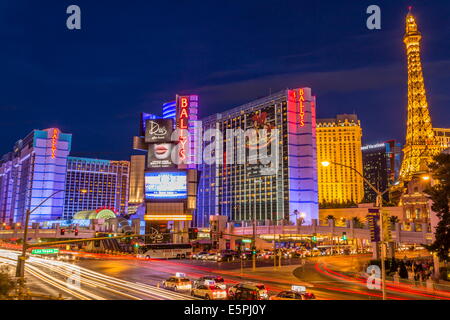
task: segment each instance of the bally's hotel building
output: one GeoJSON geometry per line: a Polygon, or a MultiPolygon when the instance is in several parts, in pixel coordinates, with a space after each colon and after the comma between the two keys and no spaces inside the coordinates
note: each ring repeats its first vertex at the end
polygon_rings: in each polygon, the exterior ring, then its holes
{"type": "Polygon", "coordinates": [[[24,224],[26,211],[31,210],[30,222],[39,222],[55,220],[70,219],[78,212],[107,208],[112,209],[118,214],[127,212],[129,179],[129,161],[115,161],[73,157],[68,156],[71,150],[72,134],[62,133],[58,128],[49,128],[42,130],[33,130],[24,138],[16,142],[12,151],[2,156],[0,160],[0,223],[19,223],[24,224]]]}
{"type": "MultiPolygon", "coordinates": [[[[295,223],[297,218],[303,217],[305,224],[310,224],[312,219],[318,219],[318,191],[316,141],[316,111],[315,99],[310,88],[298,88],[280,92],[248,103],[224,112],[215,114],[201,120],[204,134],[209,129],[218,130],[224,134],[223,145],[216,149],[215,153],[223,153],[223,161],[210,164],[203,162],[198,167],[200,174],[198,190],[197,207],[194,224],[199,227],[209,226],[210,215],[225,215],[233,223],[251,222],[254,217],[259,223],[269,221],[276,222],[286,218],[295,223]],[[278,129],[278,164],[275,170],[269,170],[264,165],[238,162],[237,151],[240,141],[234,136],[226,136],[226,129],[241,129],[245,132],[249,129],[278,129]],[[230,155],[226,156],[227,144],[232,143],[234,162],[230,165],[230,155]]],[[[210,142],[203,142],[202,150],[204,150],[210,142]]]]}

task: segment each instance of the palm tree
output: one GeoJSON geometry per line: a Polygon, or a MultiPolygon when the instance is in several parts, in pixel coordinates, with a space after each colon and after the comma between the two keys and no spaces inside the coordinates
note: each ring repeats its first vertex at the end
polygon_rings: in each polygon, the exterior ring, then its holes
{"type": "Polygon", "coordinates": [[[325,218],[328,220],[335,220],[335,217],[333,215],[329,215],[325,218]]]}
{"type": "Polygon", "coordinates": [[[352,218],[353,224],[353,226],[357,228],[360,228],[362,224],[362,223],[359,217],[354,217],[352,218]]]}
{"type": "Polygon", "coordinates": [[[400,222],[399,218],[396,216],[391,216],[389,219],[389,221],[392,223],[390,224],[395,224],[400,222]]]}
{"type": "Polygon", "coordinates": [[[395,228],[395,225],[400,222],[399,218],[396,216],[390,216],[389,219],[391,226],[391,227],[394,231],[395,228]]]}

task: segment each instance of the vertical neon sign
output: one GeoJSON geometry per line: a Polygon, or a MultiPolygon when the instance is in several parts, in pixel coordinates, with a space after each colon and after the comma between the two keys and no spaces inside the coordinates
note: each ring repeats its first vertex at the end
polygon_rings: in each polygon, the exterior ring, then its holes
{"type": "Polygon", "coordinates": [[[184,161],[186,158],[186,143],[188,139],[187,135],[189,115],[189,97],[185,96],[183,96],[179,98],[178,128],[180,129],[180,133],[179,142],[181,145],[178,152],[180,159],[184,161]]]}
{"type": "Polygon", "coordinates": [[[54,159],[56,158],[57,145],[58,137],[59,132],[58,129],[53,129],[53,134],[51,140],[51,158],[54,159]]]}
{"type": "Polygon", "coordinates": [[[305,125],[304,120],[305,115],[304,108],[304,102],[305,100],[304,95],[304,91],[303,89],[299,89],[299,104],[300,126],[302,127],[305,125]]]}

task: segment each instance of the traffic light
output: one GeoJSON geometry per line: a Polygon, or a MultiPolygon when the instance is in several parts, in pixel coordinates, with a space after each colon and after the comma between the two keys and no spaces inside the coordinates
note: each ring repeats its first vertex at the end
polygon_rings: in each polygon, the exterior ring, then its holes
{"type": "Polygon", "coordinates": [[[188,231],[189,240],[196,240],[198,236],[198,228],[189,228],[188,231]]]}
{"type": "Polygon", "coordinates": [[[254,245],[252,248],[252,255],[256,255],[257,251],[256,252],[256,248],[254,245]]]}
{"type": "Polygon", "coordinates": [[[313,233],[312,237],[311,241],[312,239],[312,242],[317,242],[317,237],[316,233],[313,233]]]}
{"type": "Polygon", "coordinates": [[[367,218],[369,225],[370,232],[371,242],[379,242],[380,240],[380,233],[379,216],[378,214],[374,214],[372,215],[368,215],[367,218]]]}
{"type": "Polygon", "coordinates": [[[347,239],[347,236],[345,231],[344,233],[343,231],[341,239],[344,241],[348,240],[347,239]]]}
{"type": "Polygon", "coordinates": [[[74,235],[77,236],[78,236],[78,229],[75,229],[74,231],[74,235]]]}
{"type": "Polygon", "coordinates": [[[63,228],[61,229],[60,230],[60,235],[64,235],[65,233],[65,229],[63,228]]]}
{"type": "Polygon", "coordinates": [[[389,217],[389,212],[386,210],[382,210],[382,213],[381,213],[383,221],[383,240],[386,242],[391,242],[392,240],[391,227],[391,223],[389,217]]]}

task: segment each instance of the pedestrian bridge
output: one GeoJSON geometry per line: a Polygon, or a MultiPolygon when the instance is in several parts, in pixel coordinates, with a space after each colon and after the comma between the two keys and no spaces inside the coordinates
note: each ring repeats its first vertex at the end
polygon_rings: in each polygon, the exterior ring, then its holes
{"type": "MultiPolygon", "coordinates": [[[[271,225],[268,223],[265,225],[256,226],[256,233],[258,237],[268,240],[283,241],[289,241],[289,239],[298,239],[315,235],[319,237],[325,237],[329,239],[334,238],[341,238],[345,234],[348,240],[362,240],[370,241],[370,228],[366,225],[359,228],[354,227],[353,221],[348,221],[347,226],[336,226],[331,219],[328,225],[318,225],[317,220],[313,220],[312,225],[271,225]]],[[[398,223],[392,226],[391,231],[392,241],[401,244],[430,244],[433,240],[433,235],[429,229],[429,225],[425,223],[420,225],[410,224],[411,231],[403,229],[402,224],[398,223]]],[[[225,236],[225,238],[237,240],[240,236],[253,237],[253,226],[235,227],[229,223],[226,234],[232,234],[236,236],[225,236]]]]}
{"type": "MultiPolygon", "coordinates": [[[[96,231],[94,230],[82,229],[78,229],[78,236],[71,230],[66,229],[63,236],[60,228],[52,229],[35,229],[29,228],[27,238],[30,239],[36,239],[40,238],[47,239],[77,239],[90,238],[95,237],[96,231]]],[[[7,240],[15,240],[23,238],[24,229],[13,229],[11,230],[0,230],[0,239],[7,240]]]]}

